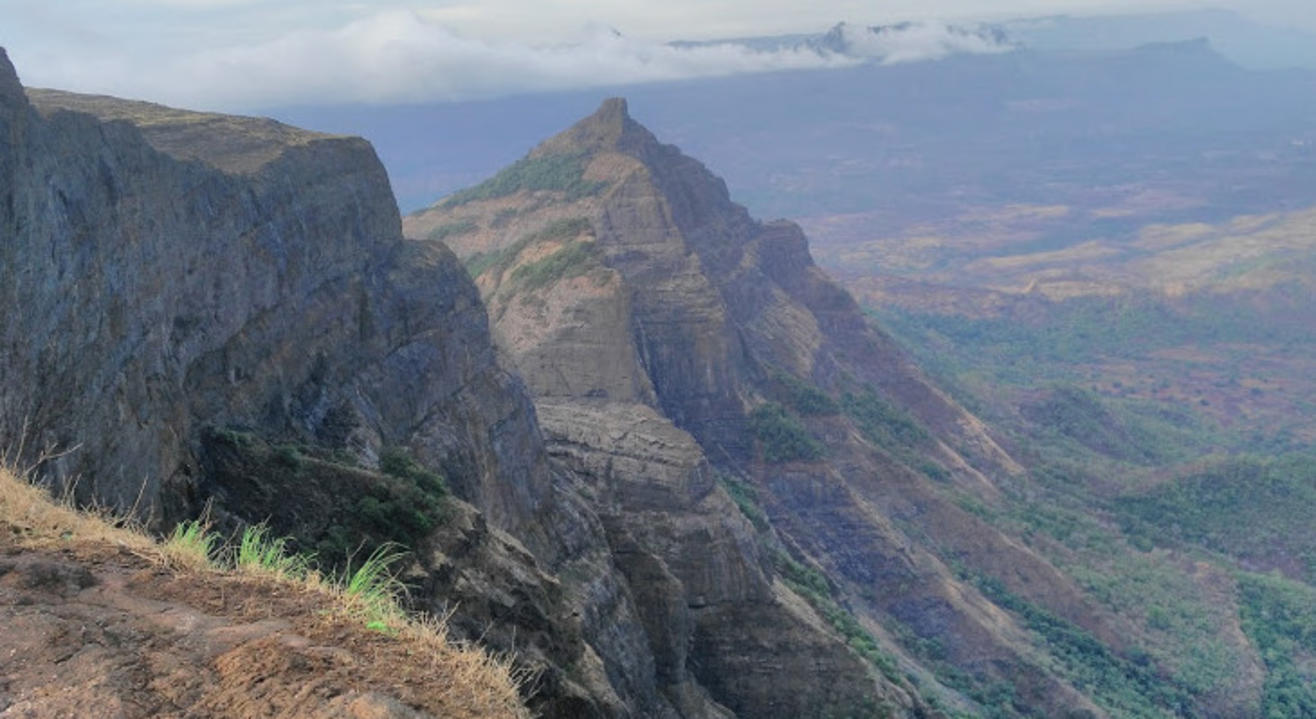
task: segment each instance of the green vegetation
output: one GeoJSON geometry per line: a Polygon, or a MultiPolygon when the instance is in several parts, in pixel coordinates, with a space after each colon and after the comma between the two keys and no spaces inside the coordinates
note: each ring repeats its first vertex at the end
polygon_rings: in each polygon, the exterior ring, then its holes
{"type": "Polygon", "coordinates": [[[291,553],[288,549],[288,539],[283,537],[275,538],[271,537],[267,526],[262,524],[248,526],[242,531],[234,557],[235,567],[241,570],[292,579],[301,579],[307,576],[311,569],[313,558],[309,555],[291,553]]]}
{"type": "Polygon", "coordinates": [[[893,682],[902,683],[903,678],[894,659],[882,651],[877,641],[858,621],[851,613],[836,602],[832,595],[831,585],[819,571],[801,564],[782,551],[773,552],[774,566],[785,583],[794,591],[807,600],[825,621],[844,638],[849,646],[893,682]]]}
{"type": "Polygon", "coordinates": [[[547,154],[536,157],[526,157],[501,171],[493,177],[473,187],[456,192],[443,200],[440,206],[444,208],[452,208],[474,201],[493,199],[524,191],[554,191],[563,193],[569,202],[597,194],[607,187],[607,183],[585,180],[583,176],[586,157],[582,154],[547,154]]]}
{"type": "Polygon", "coordinates": [[[477,278],[493,267],[499,264],[505,258],[505,253],[499,251],[487,252],[489,253],[478,252],[466,258],[463,263],[468,275],[473,279],[477,278]]]}
{"type": "Polygon", "coordinates": [[[1044,399],[1021,407],[1023,414],[1046,432],[1061,435],[1110,457],[1147,464],[1165,461],[1166,450],[1154,443],[1158,436],[1152,433],[1131,431],[1123,420],[1111,412],[1094,393],[1071,385],[1055,385],[1044,399]]]}
{"type": "Polygon", "coordinates": [[[780,387],[784,402],[797,413],[807,416],[836,414],[840,412],[840,406],[837,401],[814,385],[782,370],[774,368],[771,372],[771,379],[780,387]]]}
{"type": "Polygon", "coordinates": [[[882,323],[915,346],[927,346],[938,341],[975,355],[977,365],[1005,372],[1017,382],[1052,375],[1053,371],[1091,362],[1094,357],[1139,357],[1155,349],[1207,341],[1304,343],[1316,341],[1311,330],[1274,323],[1263,311],[1239,302],[1197,302],[1189,312],[1175,308],[1153,295],[1138,295],[1113,298],[1079,298],[1049,305],[1044,316],[1026,322],[1012,317],[982,318],[883,309],[878,315],[882,323]]]}
{"type": "MultiPolygon", "coordinates": [[[[500,274],[506,271],[521,253],[533,243],[544,241],[565,241],[574,239],[593,230],[588,219],[581,217],[573,217],[556,220],[533,232],[526,234],[507,247],[487,253],[476,253],[465,260],[464,264],[470,277],[476,278],[488,271],[495,270],[500,274]]],[[[530,272],[537,279],[550,275],[554,271],[565,271],[583,258],[579,256],[558,259],[548,268],[530,272]]],[[[559,252],[567,250],[572,245],[587,245],[587,250],[592,250],[592,243],[578,242],[570,245],[559,252]]],[[[538,264],[550,261],[551,257],[530,264],[538,264]]]]}
{"type": "Polygon", "coordinates": [[[1114,653],[1088,632],[1013,594],[994,578],[978,577],[976,583],[982,593],[998,605],[1016,613],[1027,627],[1039,636],[1045,649],[1058,665],[1054,669],[1076,686],[1086,688],[1097,703],[1119,716],[1134,717],[1159,717],[1168,712],[1182,716],[1191,712],[1192,695],[1177,684],[1159,675],[1154,667],[1124,658],[1114,653]]]}
{"type": "Polygon", "coordinates": [[[906,411],[881,399],[871,387],[866,387],[862,392],[844,394],[840,403],[841,410],[854,421],[864,436],[870,441],[889,452],[908,466],[918,470],[930,478],[939,481],[944,481],[950,477],[944,468],[928,457],[926,449],[931,441],[931,436],[925,428],[906,411]]]}
{"type": "Polygon", "coordinates": [[[1070,566],[1068,571],[1089,596],[1116,613],[1144,626],[1135,638],[1141,653],[1133,656],[1135,660],[1150,659],[1164,671],[1170,671],[1175,682],[1194,695],[1201,696],[1216,690],[1235,676],[1246,659],[1244,652],[1219,636],[1219,628],[1233,621],[1234,606],[1214,601],[1204,594],[1200,579],[1194,576],[1192,566],[1185,567],[1171,554],[1161,551],[1145,553],[1107,550],[1104,558],[1085,566],[1070,566]]]}
{"type": "Polygon", "coordinates": [[[365,551],[372,554],[387,546],[413,546],[436,527],[444,515],[444,501],[447,495],[446,481],[440,475],[424,468],[402,448],[387,447],[380,450],[380,472],[402,481],[394,483],[369,485],[355,503],[353,524],[364,525],[370,534],[363,536],[348,523],[332,525],[316,546],[319,556],[332,557],[334,561],[365,551]]]}
{"type": "Polygon", "coordinates": [[[759,532],[766,532],[770,527],[769,520],[760,505],[757,490],[750,484],[725,474],[718,473],[718,480],[743,514],[759,532]]]}
{"type": "Polygon", "coordinates": [[[208,524],[199,520],[189,520],[178,523],[164,542],[166,551],[175,557],[187,557],[187,563],[193,566],[208,566],[214,558],[218,537],[211,532],[208,524]]]}
{"type": "Polygon", "coordinates": [[[444,241],[450,238],[472,233],[478,230],[478,225],[470,219],[465,219],[440,225],[431,230],[426,237],[430,241],[444,241]]]}
{"type": "Polygon", "coordinates": [[[364,612],[368,628],[389,633],[403,615],[396,599],[405,591],[405,587],[393,571],[393,567],[405,557],[405,553],[390,545],[383,545],[372,551],[356,569],[349,569],[340,582],[343,594],[353,600],[364,612]]]}
{"type": "Polygon", "coordinates": [[[798,419],[779,403],[768,402],[755,409],[750,416],[750,426],[755,436],[763,444],[764,458],[770,463],[782,463],[799,460],[806,461],[816,460],[824,456],[824,446],[812,437],[798,419]]]}
{"type": "Polygon", "coordinates": [[[230,500],[238,511],[252,506],[267,514],[271,529],[288,537],[290,551],[313,556],[321,570],[340,570],[355,556],[368,555],[385,546],[413,547],[443,521],[448,511],[446,482],[442,476],[422,465],[402,447],[381,447],[378,472],[357,466],[357,459],[342,450],[297,444],[272,445],[248,433],[235,430],[208,430],[204,436],[205,451],[216,478],[230,489],[230,500]],[[293,491],[302,493],[304,501],[293,508],[270,499],[293,491]]]}
{"type": "MultiPolygon", "coordinates": [[[[1029,468],[1028,476],[1000,485],[1005,501],[989,506],[944,487],[948,497],[1045,556],[1106,610],[1127,620],[1122,654],[1105,647],[1096,638],[995,582],[960,571],[1031,630],[1044,668],[1069,681],[1115,717],[1193,716],[1243,688],[1251,652],[1230,637],[1228,627],[1239,621],[1267,665],[1262,717],[1316,716],[1313,637],[1316,569],[1316,456],[1302,454],[1306,406],[1283,397],[1271,402],[1271,387],[1288,384],[1283,363],[1258,361],[1302,357],[1314,340],[1311,323],[1271,318],[1265,306],[1207,297],[1177,303],[1143,297],[1075,300],[1038,307],[1030,314],[988,319],[920,314],[884,308],[880,317],[941,386],[1003,434],[1010,453],[1029,468]],[[1290,577],[1244,573],[1240,567],[1279,567],[1290,577]],[[1236,413],[1230,405],[1250,399],[1259,403],[1236,413]],[[1239,578],[1237,596],[1226,590],[1230,574],[1239,578]]],[[[989,716],[1012,716],[1013,709],[994,709],[992,682],[936,662],[938,646],[906,641],[944,681],[982,704],[989,716]]]]}
{"type": "Polygon", "coordinates": [[[1239,577],[1240,613],[1244,631],[1258,649],[1267,670],[1262,703],[1262,716],[1266,719],[1281,719],[1316,716],[1316,606],[1316,591],[1310,586],[1287,580],[1280,576],[1242,573],[1239,577]]]}
{"type": "Polygon", "coordinates": [[[883,400],[870,387],[858,394],[846,393],[842,398],[841,405],[845,413],[854,420],[861,431],[869,440],[884,448],[890,449],[905,448],[928,443],[930,436],[927,431],[905,411],[883,400]]]}
{"type": "Polygon", "coordinates": [[[568,244],[552,254],[539,260],[519,266],[512,272],[511,279],[520,284],[521,289],[531,290],[538,289],[564,279],[577,276],[591,268],[590,260],[595,257],[596,247],[594,241],[576,241],[568,244]]]}
{"type": "Polygon", "coordinates": [[[388,475],[409,481],[433,498],[443,497],[447,491],[446,483],[442,476],[423,467],[404,449],[397,447],[383,447],[379,454],[379,463],[380,471],[388,475]]]}
{"type": "Polygon", "coordinates": [[[1273,459],[1242,457],[1221,460],[1188,477],[1157,486],[1149,491],[1116,499],[1114,506],[1126,533],[1140,543],[1175,546],[1194,544],[1220,553],[1262,564],[1293,559],[1308,580],[1316,579],[1316,463],[1316,456],[1291,455],[1273,459]]]}

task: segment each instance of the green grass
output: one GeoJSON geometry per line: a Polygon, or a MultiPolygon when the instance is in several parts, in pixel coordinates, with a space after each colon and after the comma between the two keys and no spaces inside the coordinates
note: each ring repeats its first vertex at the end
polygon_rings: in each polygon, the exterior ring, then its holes
{"type": "Polygon", "coordinates": [[[210,566],[216,556],[215,551],[218,544],[218,537],[210,531],[209,525],[199,520],[188,520],[178,524],[164,542],[166,552],[175,557],[180,558],[194,566],[210,566]]]}
{"type": "Polygon", "coordinates": [[[262,524],[248,526],[242,531],[234,556],[234,567],[239,570],[294,579],[302,579],[310,573],[313,561],[310,555],[293,553],[288,550],[288,539],[281,537],[275,538],[270,535],[268,527],[262,524]]]}
{"type": "Polygon", "coordinates": [[[406,556],[396,545],[384,545],[377,548],[355,569],[349,569],[341,581],[343,593],[362,607],[367,616],[368,626],[373,623],[387,626],[401,614],[396,599],[406,589],[393,572],[393,567],[406,556]]]}
{"type": "Polygon", "coordinates": [[[812,461],[821,458],[825,452],[823,445],[811,436],[801,422],[783,406],[774,402],[768,402],[756,408],[750,415],[750,426],[755,436],[762,445],[764,457],[767,462],[776,464],[794,461],[812,461]]]}
{"type": "MultiPolygon", "coordinates": [[[[319,582],[321,575],[314,568],[316,561],[313,555],[289,551],[289,538],[271,536],[268,527],[262,524],[250,525],[242,531],[235,546],[229,549],[231,566],[220,560],[220,538],[202,522],[190,520],[179,523],[164,544],[166,554],[176,559],[182,558],[192,566],[223,570],[227,565],[238,571],[292,581],[319,582]]],[[[368,628],[392,634],[407,620],[398,602],[398,597],[405,592],[405,587],[394,572],[394,568],[407,554],[399,545],[386,543],[377,547],[358,565],[353,567],[350,558],[347,567],[333,583],[368,628]]]]}
{"type": "Polygon", "coordinates": [[[607,183],[585,180],[583,176],[586,157],[581,154],[549,154],[536,157],[526,157],[501,171],[493,177],[473,187],[456,192],[443,200],[440,206],[444,208],[452,208],[474,201],[493,199],[510,195],[523,191],[554,191],[563,193],[569,202],[597,194],[607,187],[607,183]]]}

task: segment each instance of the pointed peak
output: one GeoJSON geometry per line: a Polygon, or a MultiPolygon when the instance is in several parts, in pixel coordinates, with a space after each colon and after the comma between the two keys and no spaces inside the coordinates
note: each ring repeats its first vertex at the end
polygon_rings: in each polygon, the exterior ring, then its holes
{"type": "Polygon", "coordinates": [[[10,61],[4,48],[0,46],[0,105],[27,105],[26,96],[15,69],[10,61]]]}
{"type": "Polygon", "coordinates": [[[619,97],[612,97],[604,100],[597,111],[585,120],[606,124],[620,124],[630,119],[628,111],[628,104],[625,98],[619,97]]]}
{"type": "Polygon", "coordinates": [[[648,148],[657,145],[657,140],[650,132],[630,117],[627,102],[624,98],[615,97],[604,100],[597,110],[561,133],[545,141],[533,151],[532,155],[575,153],[589,153],[617,151],[638,156],[648,148]]]}

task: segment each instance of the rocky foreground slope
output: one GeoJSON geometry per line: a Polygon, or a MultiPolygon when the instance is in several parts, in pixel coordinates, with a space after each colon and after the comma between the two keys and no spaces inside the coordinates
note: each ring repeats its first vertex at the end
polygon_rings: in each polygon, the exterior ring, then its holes
{"type": "Polygon", "coordinates": [[[273,563],[231,562],[199,552],[200,545],[172,538],[163,542],[54,501],[50,495],[0,467],[0,618],[5,628],[0,663],[0,717],[193,717],[197,718],[300,717],[359,719],[482,719],[486,717],[528,717],[507,668],[476,648],[448,643],[439,624],[408,621],[386,597],[348,593],[321,577],[279,569],[273,563]]]}

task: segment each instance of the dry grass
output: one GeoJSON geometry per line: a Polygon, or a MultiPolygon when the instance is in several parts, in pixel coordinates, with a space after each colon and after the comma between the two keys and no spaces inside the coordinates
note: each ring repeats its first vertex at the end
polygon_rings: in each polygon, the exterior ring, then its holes
{"type": "MultiPolygon", "coordinates": [[[[313,571],[270,571],[271,561],[241,563],[227,558],[204,524],[184,524],[164,541],[157,541],[133,523],[104,510],[75,508],[68,500],[54,500],[48,492],[0,466],[0,537],[6,543],[36,550],[71,550],[83,557],[103,556],[106,549],[126,551],[171,573],[171,584],[192,592],[209,589],[223,597],[259,597],[259,586],[269,587],[279,601],[254,601],[251,608],[226,607],[232,614],[295,612],[285,617],[308,632],[331,640],[368,660],[366,676],[358,678],[399,692],[409,702],[451,719],[524,718],[529,716],[517,693],[520,678],[504,659],[493,657],[477,647],[449,640],[443,619],[410,616],[395,602],[397,584],[388,570],[393,559],[383,554],[368,573],[334,579],[313,571]]],[[[278,544],[262,537],[261,551],[278,544]]]]}
{"type": "Polygon", "coordinates": [[[227,115],[184,110],[151,103],[98,95],[88,95],[47,89],[27,88],[27,95],[35,107],[43,113],[65,110],[93,115],[103,121],[126,121],[138,127],[152,146],[165,153],[181,159],[199,159],[225,171],[243,173],[254,172],[278,157],[288,148],[302,146],[318,141],[340,137],[296,128],[267,118],[227,115]]]}

